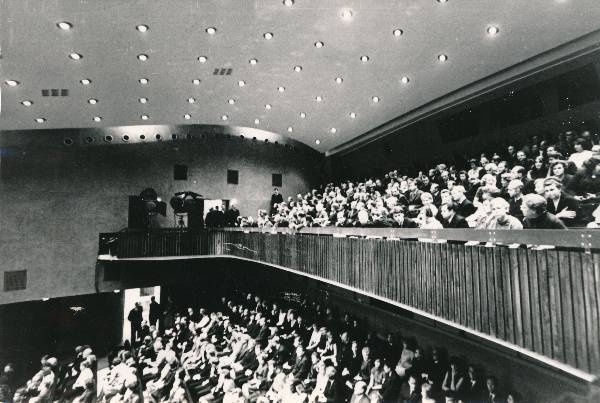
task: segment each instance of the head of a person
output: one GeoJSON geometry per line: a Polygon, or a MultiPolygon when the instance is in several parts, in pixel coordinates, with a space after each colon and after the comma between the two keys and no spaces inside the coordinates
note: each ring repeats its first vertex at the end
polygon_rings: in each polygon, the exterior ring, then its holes
{"type": "Polygon", "coordinates": [[[452,200],[456,202],[460,202],[465,198],[464,194],[466,193],[465,188],[461,185],[457,185],[452,188],[451,193],[452,200]]]}
{"type": "Polygon", "coordinates": [[[504,199],[500,197],[496,197],[490,201],[490,206],[492,215],[497,219],[504,219],[509,210],[509,203],[504,199]]]}
{"type": "Polygon", "coordinates": [[[450,219],[456,215],[456,204],[452,202],[448,202],[441,205],[440,209],[440,213],[445,220],[449,220],[450,219]]]}
{"type": "Polygon", "coordinates": [[[274,188],[274,194],[277,195],[279,194],[279,192],[278,188],[274,188]]]}
{"type": "Polygon", "coordinates": [[[366,346],[362,348],[361,353],[363,359],[366,360],[370,358],[370,348],[367,346],[366,346]]]}
{"type": "Polygon", "coordinates": [[[515,152],[515,147],[513,145],[509,145],[507,148],[508,154],[513,155],[515,152]]]}
{"type": "Polygon", "coordinates": [[[551,164],[550,169],[550,174],[557,177],[562,178],[565,173],[567,167],[567,163],[565,161],[557,160],[551,164]]]}
{"type": "Polygon", "coordinates": [[[589,150],[590,146],[589,147],[589,142],[585,140],[586,139],[580,137],[575,140],[573,145],[575,152],[581,152],[585,150],[589,150]]]}
{"type": "Polygon", "coordinates": [[[425,382],[421,387],[421,395],[423,399],[431,399],[433,396],[433,386],[429,383],[425,382]]]}
{"type": "Polygon", "coordinates": [[[551,176],[544,180],[544,190],[546,198],[553,200],[557,199],[561,196],[562,188],[562,183],[559,178],[551,176]]]}
{"type": "Polygon", "coordinates": [[[428,206],[433,204],[433,199],[432,195],[428,192],[425,192],[421,194],[421,201],[424,206],[428,206]]]}
{"type": "Polygon", "coordinates": [[[491,174],[486,174],[482,177],[481,181],[482,180],[484,186],[496,186],[496,182],[497,182],[496,176],[495,176],[491,174]]]}
{"type": "Polygon", "coordinates": [[[540,195],[536,194],[528,194],[523,196],[523,200],[521,206],[521,210],[525,218],[533,219],[538,217],[546,212],[547,204],[546,199],[540,195]]]}
{"type": "Polygon", "coordinates": [[[366,386],[367,386],[366,382],[363,381],[359,381],[355,383],[354,388],[354,395],[359,396],[365,394],[366,390],[366,386]]]}
{"type": "Polygon", "coordinates": [[[591,176],[592,175],[600,175],[600,158],[596,157],[592,157],[587,160],[583,163],[583,167],[586,173],[591,176]]]}
{"type": "Polygon", "coordinates": [[[517,152],[516,157],[518,161],[523,162],[526,160],[526,155],[524,151],[521,150],[517,152]]]}
{"type": "Polygon", "coordinates": [[[534,181],[534,189],[535,193],[539,195],[543,195],[545,194],[544,183],[545,178],[539,178],[534,181]]]}
{"type": "Polygon", "coordinates": [[[493,393],[496,391],[497,384],[497,380],[496,377],[492,376],[488,376],[486,379],[486,387],[488,391],[488,392],[493,393]]]}

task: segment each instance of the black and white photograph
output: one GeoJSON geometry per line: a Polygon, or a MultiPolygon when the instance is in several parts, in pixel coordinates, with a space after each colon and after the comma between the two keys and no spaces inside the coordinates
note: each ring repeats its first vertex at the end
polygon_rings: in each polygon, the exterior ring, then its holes
{"type": "Polygon", "coordinates": [[[600,0],[0,0],[0,403],[600,403],[600,0]]]}

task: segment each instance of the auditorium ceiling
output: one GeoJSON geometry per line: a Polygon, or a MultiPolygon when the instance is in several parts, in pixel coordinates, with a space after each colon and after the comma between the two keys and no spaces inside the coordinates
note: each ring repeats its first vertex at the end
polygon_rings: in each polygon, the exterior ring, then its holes
{"type": "Polygon", "coordinates": [[[600,8],[599,0],[350,0],[346,1],[302,0],[179,0],[175,1],[133,0],[1,0],[0,5],[0,75],[1,101],[0,130],[195,124],[251,127],[283,134],[325,152],[470,85],[599,30],[600,8]]]}

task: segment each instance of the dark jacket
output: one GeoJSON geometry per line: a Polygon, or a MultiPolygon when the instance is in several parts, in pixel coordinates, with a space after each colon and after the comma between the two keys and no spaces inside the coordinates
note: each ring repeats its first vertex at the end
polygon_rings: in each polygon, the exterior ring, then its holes
{"type": "Polygon", "coordinates": [[[456,214],[448,221],[444,219],[441,222],[444,228],[469,228],[469,226],[464,217],[460,215],[456,214]]]}
{"type": "Polygon", "coordinates": [[[553,214],[546,212],[538,217],[531,219],[525,218],[523,222],[523,227],[526,229],[568,229],[563,222],[553,214]]]}

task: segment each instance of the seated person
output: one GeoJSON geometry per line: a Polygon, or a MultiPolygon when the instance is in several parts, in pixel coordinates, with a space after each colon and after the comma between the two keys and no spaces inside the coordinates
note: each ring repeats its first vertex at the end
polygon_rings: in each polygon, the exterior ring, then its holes
{"type": "Polygon", "coordinates": [[[509,208],[509,203],[501,197],[496,197],[490,201],[491,213],[491,218],[485,224],[485,229],[513,229],[511,230],[523,229],[523,226],[517,218],[508,214],[509,208]]]}
{"type": "Polygon", "coordinates": [[[523,202],[521,207],[524,217],[523,227],[526,229],[565,229],[567,228],[561,220],[552,214],[548,213],[547,208],[547,203],[545,198],[536,194],[530,194],[523,196],[523,202]]]}

